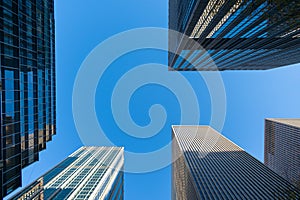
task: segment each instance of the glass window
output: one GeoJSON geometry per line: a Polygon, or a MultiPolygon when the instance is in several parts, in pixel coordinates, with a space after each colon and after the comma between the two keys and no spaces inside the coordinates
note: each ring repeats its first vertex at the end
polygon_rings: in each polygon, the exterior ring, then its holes
{"type": "Polygon", "coordinates": [[[14,112],[15,109],[14,104],[15,97],[14,96],[14,71],[10,70],[5,70],[5,106],[5,110],[7,117],[8,118],[4,120],[9,120],[12,122],[13,122],[14,112]]]}

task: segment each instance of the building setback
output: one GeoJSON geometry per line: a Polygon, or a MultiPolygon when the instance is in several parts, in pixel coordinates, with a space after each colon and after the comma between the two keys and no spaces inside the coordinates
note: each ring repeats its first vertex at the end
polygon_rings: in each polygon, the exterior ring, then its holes
{"type": "Polygon", "coordinates": [[[210,127],[206,126],[172,126],[172,136],[174,141],[172,150],[173,154],[172,156],[175,161],[172,165],[172,199],[176,200],[234,199],[238,200],[251,199],[296,199],[300,198],[300,194],[299,190],[287,181],[278,175],[252,156],[210,127]]]}
{"type": "Polygon", "coordinates": [[[22,191],[10,199],[15,200],[22,200],[20,199],[32,200],[55,199],[60,200],[67,199],[71,200],[98,199],[107,199],[120,200],[124,199],[124,192],[123,188],[124,184],[124,177],[123,173],[124,163],[124,148],[118,147],[82,147],[67,158],[33,183],[22,190],[22,191]]]}
{"type": "Polygon", "coordinates": [[[170,70],[201,70],[205,71],[222,70],[265,70],[297,63],[300,62],[300,22],[300,0],[206,0],[169,0],[169,28],[179,32],[187,36],[185,39],[170,32],[169,37],[169,51],[178,53],[169,53],[169,64],[170,70]],[[202,47],[195,47],[194,42],[198,42],[202,47]]]}
{"type": "Polygon", "coordinates": [[[300,119],[265,119],[265,142],[264,161],[265,165],[290,182],[300,188],[300,119]]]}
{"type": "Polygon", "coordinates": [[[46,142],[51,140],[53,135],[56,134],[56,116],[55,49],[55,33],[54,10],[54,4],[53,0],[1,0],[0,4],[0,98],[1,102],[0,107],[1,118],[0,123],[0,198],[5,196],[17,188],[21,186],[21,169],[38,160],[40,151],[46,148],[46,142]]]}

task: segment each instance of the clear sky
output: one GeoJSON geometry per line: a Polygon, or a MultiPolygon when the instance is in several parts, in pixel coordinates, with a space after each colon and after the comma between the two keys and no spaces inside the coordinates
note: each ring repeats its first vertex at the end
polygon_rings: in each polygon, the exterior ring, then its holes
{"type": "MultiPolygon", "coordinates": [[[[102,41],[118,33],[135,28],[148,27],[162,27],[167,28],[168,18],[168,0],[119,0],[111,1],[87,0],[83,1],[75,0],[56,1],[55,7],[56,17],[57,97],[57,133],[52,142],[47,144],[47,149],[40,153],[40,161],[26,168],[23,173],[23,184],[26,185],[50,169],[59,162],[82,145],[74,124],[72,112],[72,91],[77,72],[86,56],[102,41]]],[[[222,72],[227,98],[227,114],[223,134],[258,159],[263,161],[264,118],[271,117],[278,117],[300,118],[300,65],[295,65],[267,71],[248,71],[222,72]]],[[[180,112],[178,100],[167,88],[154,84],[148,84],[136,91],[133,95],[130,102],[130,113],[137,124],[144,126],[149,123],[148,109],[154,104],[162,104],[165,108],[168,117],[163,129],[155,137],[147,139],[136,139],[123,134],[114,121],[110,106],[110,97],[115,84],[122,75],[134,66],[147,63],[156,63],[167,64],[167,54],[160,51],[148,50],[134,52],[122,57],[112,64],[103,76],[97,88],[96,101],[96,112],[104,130],[109,138],[116,144],[123,146],[130,151],[139,153],[153,151],[167,144],[171,137],[171,124],[180,124],[180,112]]],[[[148,200],[170,199],[171,189],[171,166],[150,173],[140,174],[125,173],[125,200],[148,200]]],[[[182,72],[192,86],[198,97],[201,110],[200,124],[208,124],[211,116],[210,99],[205,83],[196,72],[182,72]]],[[[143,76],[137,78],[143,79],[143,76]]]]}

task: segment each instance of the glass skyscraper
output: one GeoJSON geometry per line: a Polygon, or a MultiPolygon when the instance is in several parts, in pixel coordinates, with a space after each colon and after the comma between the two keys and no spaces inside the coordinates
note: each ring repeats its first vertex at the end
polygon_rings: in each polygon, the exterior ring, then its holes
{"type": "Polygon", "coordinates": [[[300,199],[300,193],[298,189],[287,181],[271,170],[262,163],[250,155],[241,148],[226,138],[210,127],[206,126],[172,126],[172,136],[174,141],[172,149],[173,164],[172,165],[172,199],[180,200],[231,199],[239,200],[250,199],[300,199]]]}
{"type": "Polygon", "coordinates": [[[82,147],[67,158],[36,181],[11,198],[15,200],[24,199],[29,200],[40,200],[44,199],[61,200],[65,199],[74,200],[94,199],[109,200],[122,200],[124,197],[124,191],[123,187],[124,183],[124,177],[123,173],[124,163],[124,148],[120,147],[82,147]]]}
{"type": "Polygon", "coordinates": [[[265,142],[264,163],[271,169],[293,184],[300,188],[300,119],[272,119],[270,118],[265,120],[265,142]]]}
{"type": "Polygon", "coordinates": [[[169,28],[184,34],[188,37],[186,38],[176,36],[170,32],[169,39],[169,51],[178,53],[169,53],[169,64],[170,70],[201,70],[205,71],[216,70],[264,70],[287,65],[298,63],[300,62],[300,22],[300,4],[299,0],[169,0],[169,28]],[[195,42],[199,43],[201,47],[194,46],[195,42]]]}
{"type": "Polygon", "coordinates": [[[1,139],[0,144],[0,198],[10,193],[15,189],[21,186],[21,169],[38,160],[40,151],[46,148],[46,142],[51,140],[56,131],[56,120],[55,55],[55,34],[54,11],[54,4],[53,0],[0,0],[0,97],[1,101],[0,108],[1,117],[0,124],[0,135],[1,139]]]}

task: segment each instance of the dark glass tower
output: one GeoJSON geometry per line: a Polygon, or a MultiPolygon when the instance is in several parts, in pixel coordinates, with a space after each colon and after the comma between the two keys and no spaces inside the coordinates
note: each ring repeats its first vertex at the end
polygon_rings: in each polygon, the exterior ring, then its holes
{"type": "Polygon", "coordinates": [[[262,163],[250,155],[238,146],[223,136],[213,129],[207,126],[172,126],[172,136],[174,141],[172,150],[173,154],[172,175],[172,199],[177,200],[185,200],[228,199],[242,200],[246,199],[280,199],[295,200],[300,198],[300,191],[294,186],[271,170],[262,163]]]}
{"type": "Polygon", "coordinates": [[[216,70],[264,70],[287,65],[298,63],[300,62],[300,22],[300,0],[169,0],[169,28],[187,35],[186,39],[176,36],[170,32],[169,39],[169,47],[172,53],[176,50],[177,54],[169,53],[169,62],[170,70],[201,70],[205,71],[216,70]],[[203,48],[192,46],[196,40],[203,48]]]}
{"type": "Polygon", "coordinates": [[[0,111],[1,115],[0,126],[0,181],[1,185],[0,190],[0,198],[10,193],[15,189],[21,186],[21,169],[38,160],[40,151],[46,148],[46,142],[51,140],[56,131],[56,119],[55,56],[54,4],[53,0],[2,0],[0,3],[0,58],[0,96],[1,102],[0,111]]]}
{"type": "Polygon", "coordinates": [[[23,190],[10,199],[12,200],[27,199],[37,200],[50,199],[65,200],[63,199],[82,200],[87,199],[124,200],[124,175],[123,171],[124,165],[124,148],[118,147],[82,147],[72,154],[59,164],[23,190]]]}
{"type": "Polygon", "coordinates": [[[300,188],[300,119],[265,119],[265,144],[264,161],[267,166],[281,176],[293,184],[300,188]]]}

